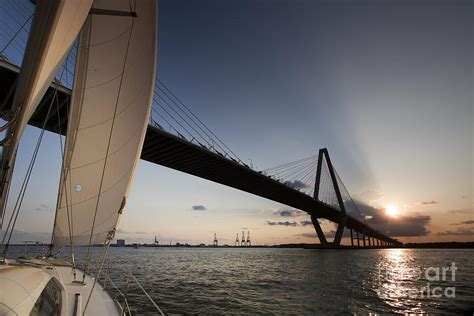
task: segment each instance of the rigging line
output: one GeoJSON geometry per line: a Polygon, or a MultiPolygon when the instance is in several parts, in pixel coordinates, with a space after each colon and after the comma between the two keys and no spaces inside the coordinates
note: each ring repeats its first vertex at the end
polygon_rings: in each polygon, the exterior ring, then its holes
{"type": "MultiPolygon", "coordinates": [[[[61,179],[60,184],[58,188],[57,203],[54,222],[53,227],[53,231],[51,239],[50,252],[50,256],[51,254],[54,242],[54,235],[58,211],[60,207],[61,203],[61,190],[63,190],[65,197],[67,218],[68,222],[68,227],[70,246],[70,253],[74,278],[75,281],[76,276],[75,251],[73,242],[72,238],[73,234],[73,227],[72,204],[70,211],[69,204],[67,185],[67,176],[64,172],[65,168],[65,149],[63,145],[62,136],[59,102],[58,99],[56,103],[57,109],[57,114],[59,135],[59,139],[61,154],[62,163],[61,172],[61,179]]],[[[66,108],[66,114],[69,115],[69,99],[67,99],[66,108]]],[[[69,57],[69,53],[66,59],[66,61],[69,57]]]]}
{"type": "Polygon", "coordinates": [[[20,193],[15,204],[15,207],[13,211],[8,225],[7,230],[2,240],[2,244],[4,243],[6,235],[10,226],[11,221],[14,215],[14,220],[10,231],[8,239],[6,245],[5,243],[4,256],[5,256],[8,249],[9,244],[11,240],[12,234],[17,221],[18,216],[20,212],[21,207],[32,172],[32,170],[36,161],[37,156],[45,130],[47,121],[49,120],[49,117],[54,100],[57,96],[57,88],[56,88],[49,107],[47,114],[43,123],[42,129],[40,134],[29,166],[21,188],[20,193]]]}
{"type": "Polygon", "coordinates": [[[106,241],[104,241],[103,248],[103,258],[102,258],[100,266],[94,278],[94,282],[93,283],[86,302],[82,315],[86,315],[85,314],[87,308],[94,289],[98,279],[99,279],[101,271],[103,267],[103,265],[107,256],[111,241],[111,239],[109,240],[106,239],[106,241]]]}
{"type": "Polygon", "coordinates": [[[16,209],[16,214],[10,234],[8,240],[6,248],[4,251],[5,255],[13,232],[13,231],[22,203],[24,195],[26,192],[27,186],[29,182],[29,177],[30,179],[32,169],[33,169],[39,147],[43,136],[47,121],[49,120],[49,117],[54,100],[57,96],[58,87],[56,85],[47,114],[43,123],[42,130],[38,139],[37,145],[35,149],[36,153],[33,154],[32,159],[25,175],[23,183],[21,187],[20,192],[11,215],[7,229],[4,236],[2,240],[2,244],[4,243],[7,232],[10,227],[13,216],[16,209]],[[21,194],[21,199],[19,203],[19,201],[21,194]],[[28,180],[25,179],[28,177],[28,180]]]}
{"type": "MultiPolygon", "coordinates": [[[[198,134],[201,138],[202,139],[210,145],[211,145],[197,130],[182,117],[167,101],[160,96],[162,95],[158,95],[158,97],[162,99],[168,107],[180,117],[192,130],[198,134]]],[[[217,144],[221,150],[226,151],[224,150],[217,144]]],[[[192,134],[191,136],[193,136],[192,134]]]]}
{"type": "Polygon", "coordinates": [[[157,77],[157,81],[168,91],[169,91],[172,96],[190,112],[192,116],[196,118],[212,135],[226,148],[242,163],[243,163],[240,159],[224,142],[209,128],[186,106],[167,86],[159,79],[157,77]]]}
{"type": "Polygon", "coordinates": [[[145,290],[143,287],[133,274],[131,272],[131,276],[139,287],[148,298],[157,310],[159,311],[160,315],[164,316],[165,315],[158,305],[157,305],[147,292],[145,290]]]}
{"type": "MultiPolygon", "coordinates": [[[[104,242],[103,248],[105,246],[103,258],[100,266],[98,271],[95,276],[93,284],[84,308],[83,315],[85,315],[86,310],[90,301],[93,291],[98,279],[100,278],[100,274],[108,252],[109,248],[115,234],[115,228],[118,222],[118,215],[114,225],[113,231],[113,235],[111,235],[112,231],[108,234],[104,242]]],[[[135,19],[132,17],[130,32],[129,36],[123,65],[122,74],[119,85],[119,91],[117,96],[116,105],[114,112],[114,119],[112,123],[110,135],[106,153],[106,158],[110,149],[110,144],[115,121],[115,115],[117,111],[121,88],[123,82],[123,78],[125,73],[125,68],[130,46],[131,39],[133,31],[135,19]]],[[[99,189],[99,195],[101,190],[103,182],[107,160],[105,159],[101,182],[99,189]]],[[[100,197],[100,195],[97,200],[96,208],[94,216],[94,224],[96,218],[98,205],[100,197]]],[[[94,226],[93,224],[90,237],[88,252],[90,251],[91,242],[94,226]]],[[[125,202],[125,196],[120,209],[123,209],[125,202]]],[[[84,280],[85,275],[84,273],[83,278],[84,280]]],[[[135,4],[136,7],[136,1],[135,4]]]]}
{"type": "MultiPolygon", "coordinates": [[[[90,252],[95,223],[100,199],[100,194],[103,184],[107,162],[107,157],[110,149],[110,145],[115,124],[115,118],[117,111],[120,98],[121,90],[122,87],[126,64],[130,47],[131,38],[133,33],[134,27],[135,18],[132,17],[131,22],[131,28],[127,44],[127,48],[125,53],[124,60],[122,68],[122,73],[120,77],[119,87],[115,105],[114,114],[110,131],[109,136],[106,152],[103,170],[102,169],[102,174],[98,192],[99,192],[99,195],[97,199],[91,230],[88,248],[87,252],[87,256],[89,259],[87,259],[86,265],[88,265],[90,259],[90,252]]],[[[86,272],[84,268],[83,280],[85,277],[86,272]]]]}
{"type": "MultiPolygon", "coordinates": [[[[11,148],[8,152],[11,157],[15,157],[16,154],[18,149],[18,139],[16,145],[11,148]]],[[[10,161],[3,161],[4,168],[11,168],[12,166],[12,162],[10,161]]],[[[23,111],[23,107],[19,106],[26,100],[17,100],[17,105],[16,107],[23,111]]],[[[32,78],[28,77],[26,80],[26,86],[30,86],[32,78]]],[[[35,52],[32,57],[33,61],[37,56],[39,52],[35,52]]],[[[40,34],[40,39],[44,40],[45,35],[47,34],[40,34]]],[[[8,173],[5,175],[11,178],[11,173],[13,169],[10,169],[10,173],[8,173]]],[[[17,129],[17,127],[15,124],[13,128],[14,133],[17,129]]],[[[55,96],[57,93],[58,87],[56,87],[55,90],[55,96]]],[[[4,210],[6,206],[6,202],[2,207],[3,207],[3,211],[4,210]]],[[[7,182],[7,185],[10,185],[10,182],[7,182]]],[[[16,223],[16,218],[15,221],[16,223]]]]}
{"type": "MultiPolygon", "coordinates": [[[[224,152],[230,156],[225,149],[221,147],[217,141],[204,130],[203,129],[196,121],[194,121],[192,117],[190,117],[188,113],[182,109],[183,108],[167,94],[155,81],[155,87],[159,89],[174,105],[176,105],[181,112],[196,125],[196,127],[204,133],[209,139],[213,140],[220,149],[224,152]]],[[[234,158],[240,159],[234,153],[234,158]]],[[[203,139],[202,135],[200,135],[203,139]]]]}

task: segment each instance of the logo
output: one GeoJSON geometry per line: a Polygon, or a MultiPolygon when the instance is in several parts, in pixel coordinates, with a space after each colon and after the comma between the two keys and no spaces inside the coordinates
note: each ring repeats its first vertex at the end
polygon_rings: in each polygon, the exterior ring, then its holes
{"type": "Polygon", "coordinates": [[[452,285],[456,280],[456,271],[459,269],[453,261],[451,265],[439,267],[431,266],[423,269],[421,268],[415,270],[401,269],[390,269],[379,267],[378,272],[378,289],[376,290],[379,296],[388,297],[402,297],[410,299],[429,298],[439,298],[443,297],[450,298],[455,298],[456,287],[452,285]]]}

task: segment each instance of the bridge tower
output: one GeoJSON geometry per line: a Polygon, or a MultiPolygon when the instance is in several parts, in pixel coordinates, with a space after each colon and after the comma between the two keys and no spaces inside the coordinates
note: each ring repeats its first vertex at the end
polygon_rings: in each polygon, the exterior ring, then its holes
{"type": "Polygon", "coordinates": [[[246,246],[245,232],[243,230],[242,233],[241,246],[246,246]]]}
{"type": "MultiPolygon", "coordinates": [[[[315,185],[314,192],[314,198],[319,201],[319,195],[321,180],[322,166],[324,162],[327,167],[340,210],[337,229],[335,235],[332,245],[339,246],[341,242],[344,230],[346,223],[347,216],[345,207],[344,203],[333,166],[328,152],[327,148],[323,148],[319,150],[319,151],[315,185]]],[[[321,227],[316,214],[312,214],[311,217],[312,222],[322,246],[326,246],[330,244],[327,240],[321,227]]]]}
{"type": "Polygon", "coordinates": [[[218,240],[215,232],[214,235],[213,246],[217,247],[218,245],[218,240]]]}
{"type": "Polygon", "coordinates": [[[235,246],[239,246],[239,242],[240,242],[239,238],[239,234],[237,233],[236,235],[235,246]]]}
{"type": "Polygon", "coordinates": [[[251,246],[250,233],[248,230],[247,235],[247,239],[246,240],[247,246],[251,246]]]}

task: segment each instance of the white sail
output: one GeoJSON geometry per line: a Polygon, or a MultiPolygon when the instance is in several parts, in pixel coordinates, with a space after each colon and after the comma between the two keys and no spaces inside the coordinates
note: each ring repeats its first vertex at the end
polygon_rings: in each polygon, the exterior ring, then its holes
{"type": "Polygon", "coordinates": [[[0,194],[0,217],[2,217],[6,201],[9,184],[13,170],[16,152],[20,138],[28,121],[42,99],[54,76],[67,55],[83,24],[88,14],[92,4],[92,0],[53,0],[49,1],[38,1],[20,72],[12,108],[17,111],[12,126],[7,132],[9,139],[4,145],[2,160],[0,194]]]}
{"type": "Polygon", "coordinates": [[[88,17],[80,34],[67,136],[65,157],[53,235],[53,245],[82,245],[102,243],[113,234],[126,199],[128,192],[141,151],[147,126],[153,93],[156,63],[156,51],[157,9],[155,0],[140,0],[136,1],[122,0],[96,0],[93,5],[92,14],[88,17]]]}

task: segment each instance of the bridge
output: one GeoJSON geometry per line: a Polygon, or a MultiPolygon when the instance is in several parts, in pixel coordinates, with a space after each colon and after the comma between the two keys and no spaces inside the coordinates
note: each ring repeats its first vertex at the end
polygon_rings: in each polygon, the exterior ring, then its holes
{"type": "MultiPolygon", "coordinates": [[[[362,217],[358,218],[348,212],[351,206],[358,211],[357,206],[348,193],[333,166],[327,150],[322,148],[314,161],[310,158],[269,169],[269,172],[257,171],[241,161],[238,157],[220,151],[212,144],[206,145],[194,139],[189,140],[176,130],[176,135],[166,130],[151,117],[141,155],[141,159],[256,195],[303,211],[309,214],[322,247],[340,247],[344,231],[349,230],[352,247],[388,247],[401,245],[401,243],[369,226],[362,217]],[[315,174],[311,187],[298,180],[286,181],[270,174],[271,170],[284,171],[293,169],[302,174],[305,169],[311,171],[313,161],[315,174]],[[320,225],[320,218],[336,223],[337,227],[333,241],[329,242],[320,225]],[[300,190],[309,187],[309,192],[300,190]]],[[[57,80],[51,85],[30,121],[30,125],[41,128],[44,124],[46,130],[64,135],[67,129],[67,118],[70,90],[57,80]],[[50,116],[46,117],[51,105],[50,116]]],[[[10,109],[19,67],[4,59],[0,63],[0,113],[6,114],[10,109]]],[[[306,172],[305,178],[311,177],[311,172],[306,172]]],[[[160,92],[166,92],[163,88],[159,88],[160,92]]]]}

